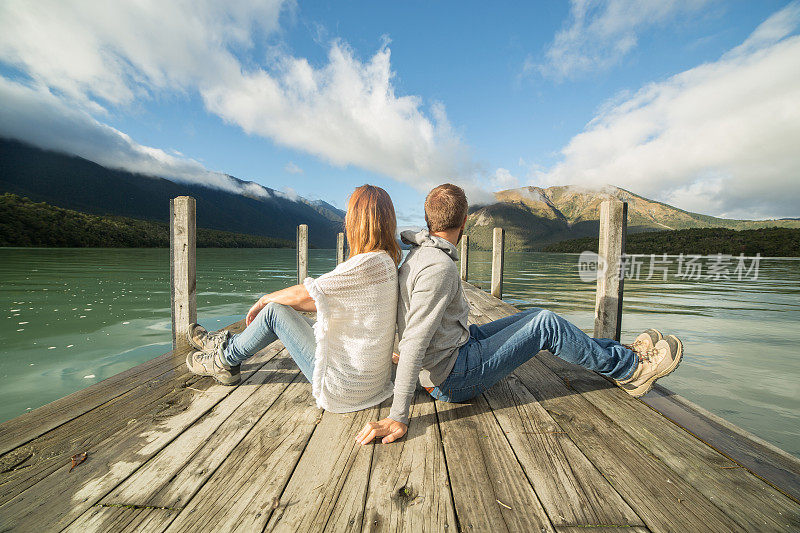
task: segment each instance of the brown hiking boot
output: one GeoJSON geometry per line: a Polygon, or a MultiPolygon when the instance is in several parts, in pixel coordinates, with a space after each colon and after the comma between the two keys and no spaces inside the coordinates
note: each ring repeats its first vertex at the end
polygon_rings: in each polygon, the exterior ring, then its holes
{"type": "Polygon", "coordinates": [[[233,334],[229,331],[225,329],[209,333],[204,327],[195,323],[190,325],[187,331],[188,342],[195,348],[200,351],[213,352],[225,347],[229,338],[233,334]]]}
{"type": "Polygon", "coordinates": [[[209,376],[213,377],[216,381],[224,385],[236,385],[241,381],[240,370],[240,365],[232,366],[226,364],[222,358],[222,347],[215,351],[191,351],[187,356],[186,362],[189,370],[196,375],[209,376]]]}
{"type": "Polygon", "coordinates": [[[657,342],[663,339],[662,333],[658,330],[651,328],[639,335],[631,345],[622,345],[633,351],[638,355],[643,354],[647,355],[654,347],[657,342]]]}
{"type": "Polygon", "coordinates": [[[629,379],[615,382],[632,396],[639,397],[648,392],[656,380],[667,375],[676,369],[680,362],[683,354],[682,343],[675,335],[669,335],[665,338],[657,341],[652,348],[643,353],[637,352],[640,362],[629,379]]]}

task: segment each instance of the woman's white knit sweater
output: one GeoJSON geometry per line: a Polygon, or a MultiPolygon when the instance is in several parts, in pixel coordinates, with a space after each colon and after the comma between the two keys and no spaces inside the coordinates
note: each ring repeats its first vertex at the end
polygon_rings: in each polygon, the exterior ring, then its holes
{"type": "Polygon", "coordinates": [[[336,413],[355,411],[376,405],[393,394],[393,386],[391,380],[391,359],[395,336],[398,292],[397,267],[386,251],[359,254],[340,264],[332,271],[317,278],[305,278],[304,284],[317,307],[317,321],[314,326],[316,345],[312,390],[318,406],[336,413]]]}

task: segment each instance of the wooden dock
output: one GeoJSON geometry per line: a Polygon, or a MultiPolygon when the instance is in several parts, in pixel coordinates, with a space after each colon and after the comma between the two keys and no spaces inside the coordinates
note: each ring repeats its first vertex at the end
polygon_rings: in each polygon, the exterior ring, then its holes
{"type": "MultiPolygon", "coordinates": [[[[417,390],[408,433],[399,443],[359,446],[353,439],[366,422],[387,416],[390,402],[357,413],[335,414],[317,409],[308,383],[278,341],[242,365],[242,384],[229,388],[187,372],[180,329],[194,314],[193,224],[173,227],[173,304],[175,349],[171,352],[0,425],[0,532],[11,531],[385,531],[546,532],[676,531],[800,531],[800,461],[659,386],[642,399],[634,399],[602,377],[542,352],[473,401],[453,405],[433,400],[422,388],[417,390]]],[[[465,282],[472,323],[484,323],[517,312],[511,305],[465,282]]],[[[604,283],[598,293],[598,327],[618,329],[623,284],[604,283]]],[[[601,233],[601,247],[623,249],[625,244],[601,233]]],[[[307,268],[306,253],[298,247],[298,276],[307,268]]],[[[193,213],[191,204],[175,205],[174,213],[193,213]]],[[[492,280],[492,291],[502,292],[502,279],[492,280]]],[[[228,329],[241,332],[241,321],[228,329]]],[[[342,240],[336,258],[344,256],[342,240]]]]}
{"type": "MultiPolygon", "coordinates": [[[[0,531],[427,531],[608,531],[622,526],[627,531],[800,531],[800,460],[759,451],[763,463],[785,463],[784,479],[764,480],[728,453],[722,453],[639,400],[633,399],[603,378],[543,352],[474,401],[461,404],[441,403],[418,389],[408,435],[397,444],[357,446],[353,437],[366,422],[386,416],[390,403],[352,414],[334,414],[315,408],[310,387],[279,342],[274,344],[243,366],[243,383],[232,388],[187,373],[183,354],[167,354],[0,425],[0,531]],[[88,458],[70,471],[72,455],[85,452],[88,458]]],[[[474,323],[486,322],[514,312],[513,307],[465,283],[474,323]]],[[[760,444],[741,432],[724,434],[752,454],[760,444]]]]}

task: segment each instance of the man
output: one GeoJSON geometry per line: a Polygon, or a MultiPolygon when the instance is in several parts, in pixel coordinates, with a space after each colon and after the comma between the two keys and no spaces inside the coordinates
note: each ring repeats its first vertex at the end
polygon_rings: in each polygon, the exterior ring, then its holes
{"type": "Polygon", "coordinates": [[[455,261],[458,257],[456,246],[463,234],[467,216],[467,199],[462,189],[452,184],[444,184],[432,190],[425,200],[425,216],[428,230],[402,232],[401,239],[413,247],[399,270],[399,292],[397,323],[400,338],[398,363],[392,406],[388,418],[367,424],[355,439],[363,445],[380,436],[384,443],[394,442],[406,433],[410,407],[417,381],[434,397],[442,401],[461,402],[477,396],[544,349],[563,359],[610,377],[629,394],[637,397],[646,393],[657,379],[671,373],[682,359],[682,342],[672,334],[664,338],[658,330],[650,329],[638,336],[632,345],[623,345],[611,339],[592,339],[570,322],[550,311],[534,308],[481,326],[467,325],[469,306],[464,295],[455,261]]]}

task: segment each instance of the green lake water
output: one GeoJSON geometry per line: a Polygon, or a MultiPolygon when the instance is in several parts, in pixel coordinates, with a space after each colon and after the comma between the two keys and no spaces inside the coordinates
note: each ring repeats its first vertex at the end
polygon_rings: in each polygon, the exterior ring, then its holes
{"type": "MultiPolygon", "coordinates": [[[[38,249],[1,248],[0,261],[0,423],[169,351],[171,342],[169,300],[169,250],[163,249],[38,249]]],[[[800,454],[800,259],[761,259],[757,280],[703,278],[684,280],[675,276],[677,258],[673,258],[666,282],[660,274],[647,281],[647,268],[643,268],[641,279],[625,281],[623,342],[650,326],[681,337],[685,345],[684,361],[677,371],[659,383],[793,454],[800,454]]],[[[200,323],[215,329],[240,319],[257,297],[295,282],[295,251],[290,249],[198,249],[197,301],[200,323]]],[[[545,307],[564,316],[589,333],[592,328],[595,284],[579,281],[576,255],[536,253],[506,253],[504,299],[520,308],[545,307]]],[[[490,253],[470,252],[470,281],[486,288],[490,277],[490,253]]],[[[328,272],[334,265],[334,250],[310,250],[310,276],[328,272]]]]}

